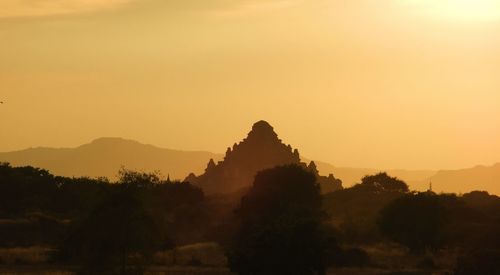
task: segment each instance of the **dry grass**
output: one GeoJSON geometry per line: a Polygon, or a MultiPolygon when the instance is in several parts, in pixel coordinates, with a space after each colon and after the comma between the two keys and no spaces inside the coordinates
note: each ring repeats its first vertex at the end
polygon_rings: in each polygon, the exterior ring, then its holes
{"type": "Polygon", "coordinates": [[[0,266],[0,274],[5,275],[71,275],[75,274],[75,273],[64,268],[58,267],[44,266],[36,265],[32,266],[27,265],[23,266],[0,266]]]}
{"type": "Polygon", "coordinates": [[[217,243],[198,243],[196,244],[180,247],[174,249],[156,253],[154,257],[154,263],[156,264],[168,266],[199,266],[222,267],[227,267],[227,259],[224,254],[224,250],[217,243]]]}
{"type": "MultiPolygon", "coordinates": [[[[371,265],[365,268],[337,268],[328,270],[328,274],[339,275],[358,274],[362,275],[383,274],[450,274],[456,261],[457,251],[450,249],[424,255],[413,255],[404,247],[394,244],[382,244],[360,247],[370,255],[371,265]],[[421,265],[426,262],[430,261],[434,264],[434,268],[426,268],[421,265]]],[[[227,259],[222,248],[216,243],[199,243],[157,253],[154,258],[154,265],[147,268],[146,275],[196,275],[200,274],[219,275],[227,275],[231,274],[227,267],[227,259]]],[[[0,274],[25,275],[37,274],[48,275],[70,275],[74,269],[58,266],[48,266],[44,265],[54,250],[46,247],[32,247],[28,248],[22,248],[0,249],[0,274]]]]}
{"type": "Polygon", "coordinates": [[[0,264],[9,265],[17,264],[15,265],[24,264],[29,265],[46,263],[49,259],[50,255],[54,252],[54,249],[46,247],[42,247],[34,246],[35,247],[19,248],[0,248],[0,264]]]}
{"type": "MultiPolygon", "coordinates": [[[[146,275],[233,275],[229,270],[225,268],[203,267],[175,267],[155,266],[151,266],[143,273],[146,275]]],[[[33,266],[0,266],[0,274],[5,275],[73,275],[77,273],[70,270],[77,270],[74,268],[66,268],[55,266],[42,266],[37,265],[33,266]]]]}
{"type": "Polygon", "coordinates": [[[227,268],[207,267],[169,267],[159,266],[157,267],[149,267],[145,273],[145,275],[198,275],[202,274],[211,275],[233,275],[227,268]]]}
{"type": "Polygon", "coordinates": [[[378,244],[359,247],[369,254],[371,263],[370,267],[366,268],[336,269],[331,270],[328,274],[450,274],[455,265],[458,252],[453,249],[444,249],[437,252],[431,252],[421,255],[417,255],[413,254],[406,248],[397,244],[391,243],[382,243],[378,244]]]}

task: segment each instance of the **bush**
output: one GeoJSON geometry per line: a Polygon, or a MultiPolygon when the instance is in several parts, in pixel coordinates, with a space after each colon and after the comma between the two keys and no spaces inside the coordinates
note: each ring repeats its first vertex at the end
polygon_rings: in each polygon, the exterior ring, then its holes
{"type": "Polygon", "coordinates": [[[458,259],[456,268],[455,269],[455,275],[474,275],[478,274],[485,275],[496,275],[500,274],[500,250],[489,249],[485,249],[468,253],[458,259]]]}
{"type": "Polygon", "coordinates": [[[397,199],[382,210],[378,222],[380,229],[383,234],[391,239],[408,247],[414,252],[423,252],[428,249],[432,250],[440,247],[443,243],[443,236],[444,226],[447,221],[448,214],[441,198],[434,193],[426,192],[427,193],[410,194],[397,199]]]}
{"type": "Polygon", "coordinates": [[[237,215],[240,220],[240,228],[227,252],[230,269],[239,274],[324,274],[326,269],[329,250],[334,240],[327,232],[323,222],[326,217],[322,210],[320,191],[315,175],[296,165],[272,168],[258,173],[252,187],[248,193],[242,200],[237,215]]]}
{"type": "Polygon", "coordinates": [[[370,262],[368,254],[363,250],[356,248],[351,248],[349,249],[338,249],[332,256],[332,265],[339,267],[358,267],[367,266],[370,262]]]}

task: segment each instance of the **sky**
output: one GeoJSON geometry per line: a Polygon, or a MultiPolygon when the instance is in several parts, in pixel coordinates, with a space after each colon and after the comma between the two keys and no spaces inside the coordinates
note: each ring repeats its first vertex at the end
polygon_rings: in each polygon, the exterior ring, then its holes
{"type": "Polygon", "coordinates": [[[351,167],[422,169],[455,169],[500,162],[500,2],[493,0],[239,0],[1,0],[0,5],[0,102],[0,152],[40,146],[75,147],[99,137],[124,137],[167,148],[219,152],[245,137],[254,122],[263,119],[271,123],[281,138],[310,159],[326,161],[338,166],[351,167]]]}

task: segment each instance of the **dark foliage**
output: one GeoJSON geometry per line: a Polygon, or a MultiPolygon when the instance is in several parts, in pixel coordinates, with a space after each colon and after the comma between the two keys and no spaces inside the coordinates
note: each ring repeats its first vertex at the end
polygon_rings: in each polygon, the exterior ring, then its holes
{"type": "Polygon", "coordinates": [[[422,252],[428,249],[435,249],[443,245],[444,239],[444,228],[449,219],[449,214],[445,206],[445,201],[450,198],[443,195],[439,196],[431,192],[424,192],[426,193],[409,194],[396,200],[381,211],[380,218],[378,223],[383,234],[395,241],[405,245],[415,252],[422,252]]]}
{"type": "Polygon", "coordinates": [[[79,217],[84,217],[101,202],[110,187],[107,181],[100,179],[96,180],[84,178],[76,179],[57,177],[51,175],[48,171],[30,167],[12,167],[7,164],[0,164],[0,246],[7,247],[42,245],[57,246],[68,232],[68,224],[79,217]]]}
{"type": "Polygon", "coordinates": [[[140,272],[139,267],[154,249],[155,242],[159,236],[152,218],[137,199],[130,193],[125,190],[119,190],[93,211],[90,216],[79,225],[76,230],[66,242],[61,252],[66,259],[83,267],[83,273],[94,274],[126,274],[140,272]]]}
{"type": "MultiPolygon", "coordinates": [[[[500,198],[483,193],[480,195],[484,200],[480,203],[482,211],[489,212],[496,208],[496,212],[488,215],[484,216],[484,212],[478,212],[483,214],[480,220],[474,220],[466,222],[466,226],[472,224],[475,226],[461,227],[454,227],[452,232],[468,230],[467,235],[463,234],[463,240],[457,243],[461,246],[463,253],[458,259],[455,273],[461,275],[484,274],[488,275],[493,274],[500,274],[500,220],[498,216],[500,212],[500,198]],[[486,210],[483,208],[487,205],[486,210]]],[[[467,194],[463,197],[470,197],[467,194]]],[[[472,196],[478,195],[478,192],[472,196]]]]}
{"type": "Polygon", "coordinates": [[[405,182],[394,177],[390,177],[387,173],[383,172],[375,175],[365,176],[362,180],[361,185],[370,187],[379,192],[399,192],[404,193],[409,191],[409,187],[405,182]]]}
{"type": "Polygon", "coordinates": [[[237,213],[241,223],[240,228],[228,252],[229,261],[231,269],[240,274],[324,274],[330,247],[335,247],[335,241],[332,236],[328,234],[323,222],[325,218],[322,208],[319,186],[313,174],[296,165],[291,165],[265,170],[257,174],[253,186],[243,199],[237,213]]]}
{"type": "Polygon", "coordinates": [[[119,183],[111,183],[105,179],[72,178],[56,177],[44,170],[31,167],[14,168],[7,164],[0,164],[0,247],[17,247],[39,245],[62,247],[57,259],[70,263],[84,264],[103,267],[116,263],[119,253],[124,251],[128,254],[145,255],[153,249],[165,249],[170,247],[203,240],[206,221],[205,199],[203,193],[199,188],[187,183],[164,181],[156,173],[143,173],[121,170],[119,183]]]}
{"type": "MultiPolygon", "coordinates": [[[[401,243],[417,253],[443,248],[461,252],[455,272],[459,274],[498,274],[500,238],[500,198],[481,191],[475,191],[461,196],[426,193],[408,193],[408,186],[403,182],[384,173],[365,177],[355,186],[321,196],[315,173],[297,165],[283,166],[259,172],[252,187],[234,193],[206,198],[200,189],[187,183],[165,181],[157,174],[121,170],[119,182],[112,183],[105,179],[73,178],[57,177],[44,170],[31,167],[12,167],[7,164],[0,164],[0,247],[48,246],[60,249],[56,259],[61,263],[83,267],[82,272],[89,274],[141,273],[144,265],[149,263],[151,253],[175,246],[207,241],[216,241],[226,246],[231,268],[241,274],[323,274],[328,266],[364,266],[371,263],[366,252],[356,248],[342,249],[338,242],[349,247],[379,242],[389,239],[401,243]]],[[[428,269],[438,268],[439,262],[430,256],[417,263],[419,268],[428,269]]],[[[194,260],[190,264],[197,265],[202,263],[194,260]]]]}
{"type": "Polygon", "coordinates": [[[474,251],[466,254],[458,259],[458,263],[454,273],[457,275],[475,275],[479,274],[484,275],[496,275],[500,274],[500,249],[496,248],[497,249],[483,249],[474,251]]]}
{"type": "Polygon", "coordinates": [[[58,188],[55,182],[55,177],[51,175],[48,171],[31,167],[12,168],[9,164],[0,164],[0,215],[4,217],[17,217],[24,212],[37,211],[41,209],[49,209],[53,208],[53,198],[55,198],[58,188]],[[19,207],[21,204],[23,207],[19,207]]]}
{"type": "Polygon", "coordinates": [[[381,241],[381,239],[376,221],[378,217],[380,210],[393,201],[407,193],[408,188],[405,182],[389,176],[385,172],[380,174],[364,177],[361,183],[357,184],[352,187],[339,190],[324,196],[324,206],[333,221],[337,226],[343,240],[355,243],[373,243],[381,241]]]}
{"type": "Polygon", "coordinates": [[[355,248],[351,248],[349,249],[341,249],[331,250],[333,254],[329,257],[330,261],[330,265],[338,267],[359,267],[366,266],[370,264],[370,259],[367,253],[361,249],[355,248]]]}
{"type": "Polygon", "coordinates": [[[90,216],[75,226],[70,236],[64,244],[60,256],[62,260],[71,263],[75,263],[84,267],[83,271],[92,274],[102,273],[107,274],[116,273],[125,274],[141,272],[141,266],[145,264],[153,251],[171,248],[179,237],[187,234],[189,238],[195,239],[190,232],[202,219],[201,203],[204,199],[203,194],[199,189],[187,183],[174,183],[162,181],[158,174],[143,173],[121,170],[120,175],[120,181],[113,187],[105,201],[93,211],[90,216]]]}

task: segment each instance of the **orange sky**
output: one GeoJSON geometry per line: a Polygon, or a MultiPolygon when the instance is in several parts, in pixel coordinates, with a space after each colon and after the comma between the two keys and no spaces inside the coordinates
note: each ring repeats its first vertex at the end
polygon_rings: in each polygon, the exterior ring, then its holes
{"type": "Polygon", "coordinates": [[[1,0],[0,6],[0,100],[6,103],[0,106],[0,152],[41,145],[59,147],[76,146],[102,136],[120,136],[168,148],[224,152],[226,147],[245,136],[254,121],[267,119],[285,141],[300,149],[303,156],[333,163],[338,166],[421,169],[459,168],[500,162],[500,2],[493,0],[312,0],[201,0],[1,0]]]}

